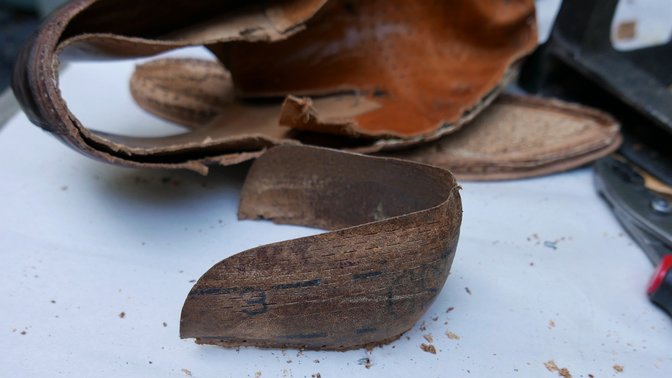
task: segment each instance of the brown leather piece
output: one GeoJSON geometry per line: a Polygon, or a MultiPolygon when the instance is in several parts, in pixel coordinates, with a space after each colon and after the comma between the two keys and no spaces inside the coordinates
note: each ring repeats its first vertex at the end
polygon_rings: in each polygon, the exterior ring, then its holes
{"type": "Polygon", "coordinates": [[[337,0],[329,2],[306,23],[306,30],[275,43],[237,42],[217,47],[214,52],[231,72],[237,94],[243,98],[293,95],[310,96],[354,91],[381,104],[380,109],[355,117],[347,133],[393,137],[433,136],[442,127],[456,125],[465,114],[474,110],[487,95],[499,86],[502,78],[513,63],[534,49],[537,42],[534,1],[530,0],[504,1],[480,0],[424,1],[390,0],[371,0],[365,1],[337,0]]]}
{"type": "MultiPolygon", "coordinates": [[[[611,153],[619,146],[621,139],[618,123],[610,116],[597,110],[556,100],[503,94],[463,129],[434,142],[406,150],[385,152],[381,155],[417,161],[449,169],[461,180],[493,180],[512,179],[542,175],[574,168],[611,153]]],[[[141,107],[154,114],[190,128],[210,127],[209,135],[215,135],[219,129],[233,131],[231,127],[217,121],[219,114],[226,113],[223,119],[232,119],[231,113],[243,114],[240,106],[248,106],[251,113],[255,111],[252,105],[235,99],[230,77],[222,65],[214,61],[179,59],[161,59],[138,66],[133,76],[131,86],[134,97],[141,107]]],[[[301,137],[274,125],[279,113],[281,121],[287,117],[297,117],[306,122],[321,115],[322,125],[338,125],[339,115],[347,115],[347,109],[361,111],[365,114],[380,105],[376,103],[369,108],[365,98],[354,98],[341,95],[345,108],[333,113],[335,117],[324,117],[330,108],[320,106],[320,102],[333,97],[319,98],[309,107],[303,107],[300,99],[292,100],[294,106],[276,104],[263,123],[264,133],[281,138],[301,137]]],[[[376,152],[369,144],[341,144],[340,148],[363,152],[376,152]]],[[[321,144],[320,138],[304,142],[321,144]]],[[[387,140],[388,148],[394,142],[387,140]]]]}
{"type": "MultiPolygon", "coordinates": [[[[455,130],[490,103],[513,69],[512,64],[535,46],[536,37],[533,0],[485,1],[481,0],[394,2],[408,17],[398,27],[410,31],[400,39],[388,38],[399,45],[386,45],[387,35],[395,29],[394,11],[386,1],[344,2],[340,0],[226,1],[205,0],[197,2],[176,0],[168,7],[157,0],[74,0],[50,15],[24,50],[15,67],[13,86],[16,95],[31,121],[54,135],[73,148],[93,158],[119,165],[154,168],[185,168],[205,173],[211,164],[233,164],[260,155],[266,148],[279,144],[310,140],[331,147],[353,146],[368,152],[417,144],[455,130]],[[344,27],[343,8],[346,13],[358,9],[370,12],[373,19],[380,17],[381,46],[390,51],[392,60],[410,69],[407,74],[377,76],[374,89],[351,64],[383,70],[381,66],[353,59],[353,50],[343,50],[345,66],[338,68],[331,59],[328,63],[335,80],[342,80],[344,71],[356,73],[354,84],[324,83],[314,86],[318,71],[307,69],[308,61],[298,61],[296,68],[312,75],[293,93],[283,93],[287,98],[287,117],[279,118],[294,128],[313,132],[279,137],[277,131],[252,130],[224,138],[197,132],[161,138],[138,138],[96,131],[96,125],[83,125],[69,110],[58,88],[58,67],[61,59],[113,59],[149,56],[185,46],[204,45],[241,70],[241,51],[253,46],[269,46],[298,37],[299,45],[311,34],[319,44],[324,30],[332,30],[329,41],[348,44],[348,34],[340,34],[344,27]],[[302,98],[301,91],[331,93],[345,89],[357,90],[345,95],[381,107],[373,112],[349,114],[342,112],[339,122],[320,122],[336,113],[320,113],[322,97],[302,98]],[[387,108],[391,113],[405,112],[409,122],[360,128],[378,121],[365,121],[366,116],[380,119],[387,108]],[[440,76],[448,92],[429,84],[440,76]],[[314,131],[341,135],[333,138],[317,137],[314,131]],[[437,13],[436,5],[445,8],[441,14],[437,13]],[[408,57],[426,57],[426,62],[408,57]],[[430,59],[435,53],[444,60],[430,59]],[[425,93],[413,93],[426,86],[425,93]],[[413,106],[399,106],[398,100],[413,106]],[[443,64],[447,71],[439,76],[443,64]],[[366,139],[351,141],[353,136],[366,139]],[[406,77],[409,81],[402,83],[400,77],[406,77]],[[412,120],[413,113],[422,117],[412,120]]],[[[360,14],[352,20],[352,30],[374,26],[360,14]]],[[[263,89],[256,91],[248,84],[241,87],[248,96],[258,97],[263,89]]],[[[289,65],[266,65],[269,75],[289,65]]],[[[339,111],[343,94],[338,94],[336,104],[326,108],[339,111]]],[[[255,123],[239,117],[237,126],[255,123]]],[[[268,61],[264,53],[255,64],[268,61]]],[[[299,57],[295,51],[286,51],[287,56],[299,57]]],[[[370,35],[370,29],[360,29],[362,35],[370,35]]]]}
{"type": "Polygon", "coordinates": [[[211,164],[233,164],[258,156],[264,149],[277,143],[271,136],[245,135],[221,144],[206,143],[202,135],[191,134],[162,138],[134,138],[95,131],[95,125],[82,125],[70,111],[58,88],[58,68],[61,60],[85,59],[92,60],[149,56],[185,46],[200,45],[210,47],[240,39],[253,40],[280,40],[301,30],[303,22],[323,6],[326,0],[243,1],[223,1],[207,0],[196,2],[185,0],[173,1],[168,8],[164,2],[156,0],[135,1],[127,0],[76,0],[68,3],[51,14],[21,52],[15,65],[12,87],[19,102],[30,120],[76,150],[92,158],[119,165],[152,168],[186,168],[205,174],[211,164]]]}
{"type": "Polygon", "coordinates": [[[493,105],[485,110],[467,127],[438,141],[412,149],[383,154],[388,156],[430,164],[448,169],[461,180],[499,180],[525,178],[564,171],[583,165],[610,154],[619,147],[622,140],[619,123],[609,115],[598,110],[557,100],[523,96],[501,95],[493,105]]]}
{"type": "Polygon", "coordinates": [[[228,346],[290,347],[294,348],[342,350],[374,345],[392,341],[411,328],[438,295],[449,273],[457,245],[462,212],[459,188],[451,174],[443,169],[395,159],[377,158],[306,146],[284,146],[271,149],[254,163],[245,182],[240,200],[239,219],[270,219],[275,222],[324,228],[333,231],[313,236],[258,247],[236,254],[215,265],[199,279],[190,292],[182,310],[180,333],[182,338],[196,338],[198,343],[228,346]]]}

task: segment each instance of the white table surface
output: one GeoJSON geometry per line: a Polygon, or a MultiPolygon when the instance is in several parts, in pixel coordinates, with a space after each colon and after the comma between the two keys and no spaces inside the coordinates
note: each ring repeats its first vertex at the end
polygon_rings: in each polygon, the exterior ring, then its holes
{"type": "MultiPolygon", "coordinates": [[[[179,339],[178,328],[181,306],[194,281],[216,262],[240,251],[263,244],[313,234],[319,230],[254,221],[236,221],[238,193],[245,175],[245,167],[215,169],[206,178],[193,173],[126,169],[95,162],[70,150],[17,114],[0,132],[0,265],[0,377],[69,376],[310,377],[318,372],[323,377],[420,377],[475,376],[556,377],[543,365],[551,360],[577,377],[672,377],[672,321],[645,298],[645,287],[653,268],[641,250],[627,236],[594,191],[590,167],[541,178],[499,183],[463,183],[464,216],[461,237],[451,275],[432,307],[413,329],[395,343],[370,351],[320,352],[288,350],[226,349],[179,339]],[[437,355],[420,350],[426,334],[432,334],[437,355]],[[447,331],[459,336],[459,340],[447,337],[447,331]]],[[[135,106],[126,89],[133,62],[114,63],[80,63],[71,65],[61,78],[64,95],[75,114],[90,127],[138,135],[180,132],[179,128],[145,114],[135,106]]],[[[181,55],[203,55],[202,50],[185,50],[181,55]]]]}

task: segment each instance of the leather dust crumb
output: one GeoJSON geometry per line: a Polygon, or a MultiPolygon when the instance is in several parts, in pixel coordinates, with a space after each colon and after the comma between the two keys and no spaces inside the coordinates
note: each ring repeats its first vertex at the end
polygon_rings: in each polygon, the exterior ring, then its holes
{"type": "Polygon", "coordinates": [[[432,343],[433,343],[433,336],[430,334],[425,334],[427,335],[423,335],[423,337],[427,342],[432,343]]]}
{"type": "Polygon", "coordinates": [[[316,374],[312,374],[311,377],[314,378],[321,378],[321,374],[319,373],[314,373],[316,374]]]}
{"type": "Polygon", "coordinates": [[[561,368],[559,372],[558,373],[561,377],[566,378],[572,378],[572,376],[570,372],[565,368],[561,368]]]}
{"type": "Polygon", "coordinates": [[[552,360],[545,362],[544,365],[548,371],[552,372],[556,372],[560,370],[559,369],[555,362],[552,360]]]}
{"type": "Polygon", "coordinates": [[[472,295],[472,294],[471,290],[467,287],[465,287],[465,291],[470,295],[472,295]]]}
{"type": "Polygon", "coordinates": [[[549,320],[548,324],[548,328],[550,329],[555,328],[556,325],[554,321],[553,320],[549,320]]]}
{"type": "Polygon", "coordinates": [[[423,332],[426,331],[427,327],[426,329],[426,323],[423,321],[419,328],[419,330],[423,332]]]}
{"type": "Polygon", "coordinates": [[[620,373],[624,371],[624,367],[621,365],[615,364],[614,366],[613,364],[613,368],[616,372],[620,373]]]}
{"type": "Polygon", "coordinates": [[[452,332],[448,331],[445,333],[448,338],[452,340],[459,340],[460,338],[460,336],[452,332]]]}
{"type": "Polygon", "coordinates": [[[563,377],[564,378],[572,378],[571,374],[567,368],[559,368],[556,363],[552,360],[550,360],[546,362],[545,361],[544,365],[548,371],[553,372],[557,372],[559,376],[563,377]]]}
{"type": "Polygon", "coordinates": [[[121,311],[123,312],[120,312],[118,316],[122,319],[125,318],[126,315],[125,312],[121,311]]]}
{"type": "Polygon", "coordinates": [[[257,378],[261,377],[262,373],[260,371],[256,371],[255,374],[255,378],[257,378]]]}
{"type": "Polygon", "coordinates": [[[180,370],[187,376],[192,376],[192,374],[190,370],[184,368],[180,370]]]}
{"type": "Polygon", "coordinates": [[[420,345],[420,348],[427,353],[436,354],[436,349],[433,345],[424,343],[420,345]]]}

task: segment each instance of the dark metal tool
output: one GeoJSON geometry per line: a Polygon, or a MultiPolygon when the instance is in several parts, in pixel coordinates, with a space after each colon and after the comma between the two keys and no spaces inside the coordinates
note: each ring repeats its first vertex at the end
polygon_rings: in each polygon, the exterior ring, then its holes
{"type": "Polygon", "coordinates": [[[569,94],[572,98],[591,105],[598,105],[606,99],[592,97],[586,90],[590,83],[642,115],[653,124],[672,135],[672,92],[670,88],[672,81],[672,40],[663,45],[650,47],[629,51],[619,51],[614,48],[610,40],[611,24],[619,0],[564,0],[558,14],[549,39],[526,63],[521,73],[521,86],[528,91],[564,97],[569,94]],[[575,80],[575,86],[570,85],[567,76],[579,77],[583,80],[575,80]]]}
{"type": "Polygon", "coordinates": [[[668,199],[646,188],[643,177],[634,169],[635,165],[657,179],[664,185],[672,187],[672,77],[672,43],[630,51],[618,51],[612,45],[610,35],[612,22],[619,0],[564,0],[558,14],[548,41],[538,49],[522,68],[519,84],[525,91],[566,99],[599,108],[612,114],[621,122],[625,140],[619,152],[625,159],[621,161],[611,158],[601,159],[595,166],[595,179],[598,190],[611,206],[615,215],[623,226],[658,268],[648,290],[651,300],[672,314],[672,205],[668,199]]]}
{"type": "Polygon", "coordinates": [[[599,160],[595,165],[595,181],[597,189],[611,207],[616,217],[625,229],[644,251],[652,262],[657,268],[647,290],[649,296],[652,301],[672,315],[672,201],[646,188],[644,184],[644,179],[630,163],[610,157],[599,160]]]}

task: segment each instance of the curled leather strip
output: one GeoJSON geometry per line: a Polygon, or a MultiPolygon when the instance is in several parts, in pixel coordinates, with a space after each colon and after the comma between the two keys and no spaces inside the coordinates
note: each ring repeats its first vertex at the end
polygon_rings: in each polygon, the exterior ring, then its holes
{"type": "Polygon", "coordinates": [[[334,231],[312,236],[253,248],[230,257],[217,264],[201,277],[189,294],[182,310],[180,333],[182,338],[196,338],[198,343],[231,346],[285,347],[342,350],[374,345],[394,340],[410,328],[428,308],[443,286],[455,255],[462,215],[459,187],[448,171],[427,165],[387,158],[377,158],[319,148],[300,146],[282,146],[271,149],[254,163],[246,179],[240,200],[239,219],[270,219],[276,222],[317,227],[334,231]]]}
{"type": "Polygon", "coordinates": [[[297,143],[296,130],[323,135],[311,141],[329,146],[334,138],[348,139],[358,149],[370,152],[418,144],[455,131],[493,100],[514,70],[517,62],[537,45],[533,0],[500,1],[484,0],[423,1],[389,0],[348,1],[344,0],[298,0],[256,1],[178,0],[167,3],[156,0],[74,0],[50,15],[18,59],[14,74],[14,91],[30,120],[87,156],[118,165],[157,168],[186,168],[206,174],[209,164],[230,165],[258,156],[273,145],[297,143]],[[82,125],[68,108],[58,89],[58,66],[61,59],[114,59],[148,56],[191,45],[204,45],[231,69],[240,107],[231,111],[231,124],[160,138],[140,138],[95,131],[96,125],[82,125]],[[276,121],[290,129],[259,127],[254,118],[268,109],[254,99],[269,96],[286,96],[276,121]],[[241,119],[239,109],[254,102],[251,119],[241,119]],[[266,86],[277,81],[277,89],[266,86]]]}

